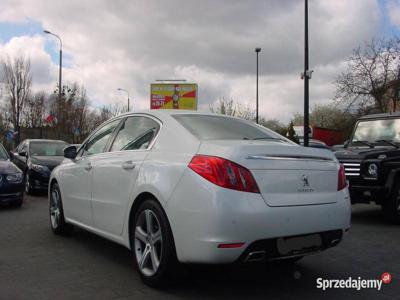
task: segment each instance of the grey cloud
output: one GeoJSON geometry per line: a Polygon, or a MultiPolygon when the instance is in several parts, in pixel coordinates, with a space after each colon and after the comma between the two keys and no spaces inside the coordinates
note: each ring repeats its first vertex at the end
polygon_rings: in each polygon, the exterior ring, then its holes
{"type": "MultiPolygon", "coordinates": [[[[294,0],[274,1],[215,1],[209,0],[127,1],[59,1],[44,0],[40,1],[25,1],[15,9],[42,23],[44,27],[62,35],[65,51],[71,58],[71,70],[65,70],[66,78],[78,78],[84,83],[95,102],[111,103],[122,99],[114,90],[120,86],[129,87],[136,100],[143,106],[149,101],[149,83],[158,78],[184,77],[199,83],[202,108],[221,97],[234,97],[240,101],[253,101],[255,97],[254,77],[255,67],[254,47],[262,47],[260,58],[260,95],[264,101],[261,109],[275,117],[301,110],[302,98],[302,81],[298,78],[303,66],[303,41],[304,35],[303,12],[303,1],[294,0]],[[274,105],[277,98],[282,106],[274,105]]],[[[312,103],[329,100],[333,90],[332,82],[336,73],[340,71],[340,64],[351,52],[354,47],[375,35],[378,31],[380,19],[378,2],[374,0],[335,1],[331,0],[310,0],[310,65],[315,71],[311,86],[312,103]]]]}

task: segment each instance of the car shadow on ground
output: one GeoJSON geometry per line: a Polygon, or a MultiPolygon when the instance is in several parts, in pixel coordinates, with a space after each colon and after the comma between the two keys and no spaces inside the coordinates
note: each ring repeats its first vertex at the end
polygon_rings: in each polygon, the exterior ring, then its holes
{"type": "MultiPolygon", "coordinates": [[[[118,269],[133,273],[131,277],[136,278],[144,291],[160,293],[160,295],[167,296],[189,298],[197,297],[217,298],[226,297],[227,293],[232,298],[261,298],[265,299],[266,295],[271,296],[285,296],[289,297],[297,291],[304,296],[306,291],[306,296],[310,297],[315,293],[321,292],[315,288],[315,278],[322,273],[329,276],[327,270],[311,268],[307,262],[310,258],[306,258],[302,261],[294,264],[276,263],[265,263],[212,266],[208,265],[185,265],[176,270],[179,274],[168,286],[158,291],[150,288],[140,282],[134,262],[133,254],[126,248],[80,229],[75,229],[69,242],[76,243],[106,260],[111,264],[118,264],[118,269]],[[309,288],[304,289],[305,285],[309,288]]],[[[335,274],[330,275],[334,278],[335,274]]]]}
{"type": "Polygon", "coordinates": [[[385,221],[382,211],[381,206],[372,204],[356,204],[352,206],[352,223],[356,223],[360,224],[369,225],[380,226],[392,225],[394,224],[386,220],[385,221]]]}
{"type": "MultiPolygon", "coordinates": [[[[177,279],[165,289],[159,291],[148,287],[141,282],[134,265],[134,257],[127,248],[80,229],[76,228],[69,238],[57,237],[59,239],[55,244],[62,248],[64,255],[71,258],[70,263],[82,263],[77,259],[76,250],[85,254],[80,257],[89,265],[95,263],[94,269],[99,273],[107,271],[112,273],[114,277],[123,276],[118,284],[124,287],[127,293],[134,293],[138,289],[153,299],[164,298],[212,298],[218,299],[228,297],[234,299],[249,298],[253,299],[280,298],[302,298],[306,299],[315,298],[320,298],[322,291],[316,288],[316,278],[321,276],[325,278],[346,278],[352,269],[351,264],[352,259],[345,244],[324,253],[307,257],[295,264],[264,264],[225,266],[203,266],[193,265],[185,266],[184,270],[177,270],[180,274],[177,279]],[[347,259],[348,264],[341,261],[341,259],[347,259]]],[[[353,224],[366,224],[378,227],[386,227],[388,223],[383,220],[379,206],[354,205],[353,210],[353,224]]],[[[339,296],[348,297],[350,291],[336,291],[323,294],[324,299],[335,299],[339,296]]],[[[33,204],[37,201],[47,201],[46,194],[27,197],[27,201],[33,204]]],[[[104,282],[92,282],[94,286],[104,282]]],[[[92,280],[97,281],[96,276],[92,280]]]]}
{"type": "MultiPolygon", "coordinates": [[[[28,204],[33,201],[46,201],[47,199],[47,191],[45,190],[41,191],[36,191],[34,192],[30,195],[29,196],[24,193],[22,207],[27,204],[28,204]]],[[[22,208],[20,207],[16,207],[11,203],[0,203],[0,211],[14,210],[18,210],[22,208]]]]}

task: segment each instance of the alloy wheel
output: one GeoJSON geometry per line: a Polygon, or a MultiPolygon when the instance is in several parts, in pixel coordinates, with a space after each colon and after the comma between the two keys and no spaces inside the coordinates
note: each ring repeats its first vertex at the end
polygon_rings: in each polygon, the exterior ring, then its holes
{"type": "Polygon", "coordinates": [[[26,174],[25,183],[25,192],[28,193],[30,192],[30,181],[29,176],[30,175],[26,174]]]}
{"type": "Polygon", "coordinates": [[[151,276],[155,274],[159,267],[161,260],[163,242],[162,241],[162,233],[160,223],[155,213],[149,209],[145,209],[140,214],[136,222],[134,237],[135,254],[139,269],[145,276],[151,276]]]}
{"type": "Polygon", "coordinates": [[[51,193],[50,204],[50,218],[52,227],[55,229],[59,226],[60,216],[60,197],[59,193],[57,189],[53,189],[51,193]]]}

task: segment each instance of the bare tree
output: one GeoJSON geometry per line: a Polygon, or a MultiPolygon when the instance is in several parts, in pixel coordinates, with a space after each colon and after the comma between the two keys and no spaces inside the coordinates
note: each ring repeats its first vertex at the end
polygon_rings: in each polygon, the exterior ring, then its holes
{"type": "Polygon", "coordinates": [[[127,108],[122,105],[118,104],[110,104],[112,105],[104,106],[100,109],[100,113],[99,116],[101,120],[105,121],[112,117],[119,115],[125,112],[127,112],[127,108]]]}
{"type": "Polygon", "coordinates": [[[39,92],[34,95],[26,100],[24,112],[24,126],[28,127],[37,128],[41,128],[44,124],[45,115],[46,111],[47,97],[44,92],[39,92]]]}
{"type": "Polygon", "coordinates": [[[365,44],[363,48],[359,47],[354,50],[352,56],[348,59],[347,66],[347,70],[339,75],[336,79],[336,100],[349,106],[357,105],[364,109],[373,106],[375,112],[386,112],[396,110],[396,105],[399,100],[400,82],[400,42],[399,38],[392,38],[387,40],[374,40],[365,44]]]}
{"type": "Polygon", "coordinates": [[[10,114],[14,129],[17,133],[16,138],[16,143],[19,143],[20,137],[20,128],[23,109],[27,99],[30,97],[30,90],[32,79],[30,69],[30,60],[18,55],[15,59],[6,58],[8,59],[1,61],[0,75],[7,101],[6,107],[10,114]]]}
{"type": "MultiPolygon", "coordinates": [[[[315,105],[312,109],[310,115],[310,125],[320,127],[339,130],[343,132],[344,136],[347,138],[351,133],[353,129],[357,119],[358,115],[350,113],[346,110],[342,110],[338,108],[333,105],[315,105]]],[[[296,113],[291,120],[294,125],[303,125],[303,121],[304,119],[302,114],[296,113]]]]}
{"type": "Polygon", "coordinates": [[[245,105],[235,102],[232,98],[231,100],[227,100],[223,98],[219,100],[218,101],[216,105],[210,105],[210,111],[214,113],[217,113],[242,118],[248,120],[254,121],[255,119],[255,110],[251,108],[247,105],[245,105]]]}
{"type": "Polygon", "coordinates": [[[259,123],[261,125],[278,133],[284,136],[286,135],[288,128],[287,126],[278,120],[276,119],[270,119],[268,120],[261,117],[259,123]]]}

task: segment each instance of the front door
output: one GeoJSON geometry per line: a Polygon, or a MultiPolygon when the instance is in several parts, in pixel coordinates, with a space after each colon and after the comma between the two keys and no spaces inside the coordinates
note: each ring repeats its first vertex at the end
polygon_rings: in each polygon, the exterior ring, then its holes
{"type": "Polygon", "coordinates": [[[92,188],[93,165],[93,161],[95,161],[104,155],[104,151],[108,144],[114,130],[121,120],[120,118],[104,125],[93,134],[88,141],[84,143],[75,159],[70,161],[63,169],[61,191],[62,189],[63,203],[66,217],[82,224],[92,226],[93,222],[91,206],[92,188]]]}

